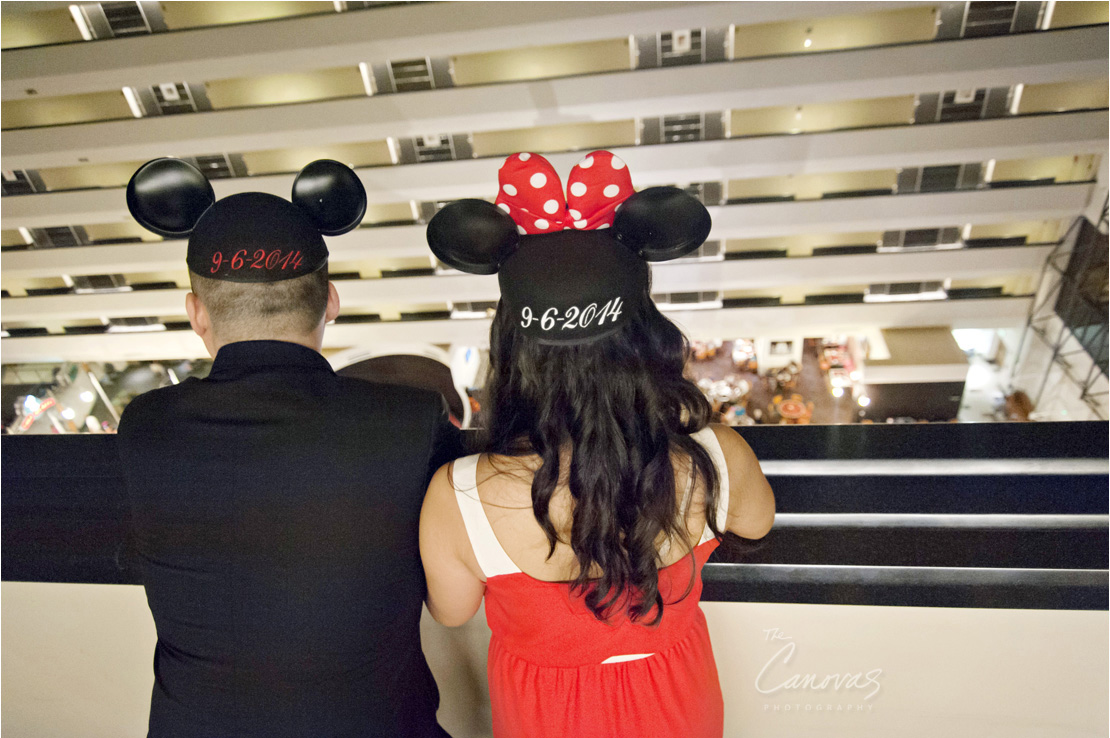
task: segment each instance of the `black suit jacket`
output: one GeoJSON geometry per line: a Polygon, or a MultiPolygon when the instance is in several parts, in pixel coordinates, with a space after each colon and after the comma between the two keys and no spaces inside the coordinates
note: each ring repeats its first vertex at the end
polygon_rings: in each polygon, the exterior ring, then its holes
{"type": "Polygon", "coordinates": [[[319,353],[293,343],[250,340],[221,347],[208,378],[151,391],[132,400],[120,422],[120,451],[131,501],[136,546],[143,565],[145,590],[158,632],[150,723],[151,737],[288,736],[445,736],[434,719],[439,695],[420,647],[419,622],[425,588],[418,547],[418,516],[430,473],[462,452],[459,433],[445,420],[443,399],[433,392],[338,377],[319,353]]]}

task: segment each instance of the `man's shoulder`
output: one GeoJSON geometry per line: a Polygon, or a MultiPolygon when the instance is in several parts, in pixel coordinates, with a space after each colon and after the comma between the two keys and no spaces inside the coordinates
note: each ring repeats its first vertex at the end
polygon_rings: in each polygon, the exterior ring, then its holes
{"type": "Polygon", "coordinates": [[[136,396],[128,403],[121,415],[120,424],[120,431],[124,432],[126,427],[164,416],[167,409],[178,403],[185,394],[191,391],[196,380],[189,379],[180,384],[153,389],[136,396]]]}

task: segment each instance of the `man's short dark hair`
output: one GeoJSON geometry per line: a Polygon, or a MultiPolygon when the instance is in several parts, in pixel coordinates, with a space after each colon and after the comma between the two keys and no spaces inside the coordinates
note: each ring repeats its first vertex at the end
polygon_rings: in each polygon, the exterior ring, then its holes
{"type": "Polygon", "coordinates": [[[328,264],[307,275],[275,282],[245,283],[211,279],[189,271],[191,289],[208,311],[215,331],[225,339],[248,340],[254,335],[306,335],[318,326],[325,313],[328,296],[328,264]]]}

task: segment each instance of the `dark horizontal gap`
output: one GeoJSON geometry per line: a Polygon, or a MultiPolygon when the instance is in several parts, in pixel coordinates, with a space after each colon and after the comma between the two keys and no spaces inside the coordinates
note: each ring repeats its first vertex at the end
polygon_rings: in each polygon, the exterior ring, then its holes
{"type": "Polygon", "coordinates": [[[749,250],[733,252],[727,252],[725,255],[725,260],[742,260],[753,259],[776,258],[788,258],[788,250],[781,250],[767,249],[765,250],[749,250]]]}
{"type": "Polygon", "coordinates": [[[89,326],[65,326],[63,331],[67,334],[77,335],[90,334],[99,334],[107,332],[108,326],[106,325],[93,325],[89,326]]]}
{"type": "Polygon", "coordinates": [[[1017,568],[1106,569],[1110,535],[1107,529],[1060,529],[910,528],[900,527],[850,528],[786,527],[772,529],[759,550],[743,554],[743,563],[808,564],[873,566],[980,567],[1017,568]]]}
{"type": "Polygon", "coordinates": [[[781,202],[793,202],[796,198],[792,195],[777,195],[775,196],[762,196],[754,197],[734,198],[727,200],[726,204],[730,205],[739,204],[755,204],[781,202]]]}
{"type": "Polygon", "coordinates": [[[1016,236],[1012,237],[966,239],[964,241],[965,247],[972,248],[1005,247],[1020,246],[1026,245],[1028,241],[1028,236],[1016,236]]]}
{"type": "Polygon", "coordinates": [[[1057,183],[1054,177],[1028,180],[1018,180],[994,181],[987,183],[989,188],[994,189],[1007,189],[1029,187],[1038,187],[1056,184],[1071,184],[1069,183],[1057,183]]]}
{"type": "Polygon", "coordinates": [[[749,298],[730,298],[722,300],[723,308],[775,307],[781,305],[781,297],[751,297],[749,298]]]}
{"type": "Polygon", "coordinates": [[[167,331],[191,330],[191,324],[187,321],[166,321],[164,324],[167,331]]]}
{"type": "Polygon", "coordinates": [[[774,475],[769,478],[776,497],[776,513],[873,513],[978,514],[1110,514],[1104,475],[1013,475],[946,476],[810,476],[774,475]]]}
{"type": "Polygon", "coordinates": [[[736,430],[750,446],[761,461],[778,460],[879,459],[1049,459],[1105,458],[1110,439],[1110,425],[1102,421],[1071,422],[935,424],[909,424],[778,426],[749,426],[736,430]]]}
{"type": "Polygon", "coordinates": [[[57,287],[55,288],[30,288],[26,289],[27,296],[47,296],[56,295],[71,294],[73,288],[67,287],[57,287]]]}
{"type": "Polygon", "coordinates": [[[381,322],[381,316],[378,314],[356,314],[354,315],[340,315],[335,320],[335,324],[366,323],[374,323],[381,322]]]}
{"type": "Polygon", "coordinates": [[[813,248],[812,253],[814,256],[837,255],[865,254],[872,253],[877,253],[877,245],[842,245],[840,246],[835,246],[817,247],[813,248]]]}
{"type": "Polygon", "coordinates": [[[335,273],[329,273],[329,280],[333,281],[356,280],[361,279],[361,274],[358,272],[339,272],[335,273]]]}
{"type": "Polygon", "coordinates": [[[148,291],[170,289],[177,289],[178,285],[174,282],[168,281],[163,281],[161,282],[155,282],[137,283],[129,285],[133,291],[148,291]]]}
{"type": "Polygon", "coordinates": [[[400,313],[400,321],[406,321],[446,320],[451,318],[451,312],[447,310],[442,311],[406,312],[400,313]]]}
{"type": "Polygon", "coordinates": [[[947,290],[947,295],[949,300],[968,299],[979,299],[1003,296],[1003,287],[997,287],[951,288],[947,290]]]}
{"type": "Polygon", "coordinates": [[[864,302],[864,293],[837,293],[839,294],[807,295],[805,298],[805,304],[839,304],[860,303],[864,302]]]}
{"type": "Polygon", "coordinates": [[[799,582],[761,581],[762,571],[745,571],[740,567],[710,564],[703,569],[702,601],[720,601],[909,607],[986,608],[1107,611],[1110,588],[1102,587],[1003,585],[870,585],[864,575],[860,583],[840,583],[830,584],[799,582]]]}
{"type": "Polygon", "coordinates": [[[106,238],[91,240],[88,245],[112,245],[135,244],[142,244],[143,242],[141,238],[137,237],[121,237],[117,238],[106,238]]]}
{"type": "Polygon", "coordinates": [[[27,327],[25,328],[9,328],[5,329],[10,337],[27,337],[48,335],[49,333],[47,329],[42,327],[27,327]]]}
{"type": "Polygon", "coordinates": [[[435,276],[435,269],[431,267],[425,268],[393,269],[381,270],[381,278],[411,277],[422,276],[435,276]]]}
{"type": "Polygon", "coordinates": [[[869,189],[850,190],[833,192],[827,192],[822,194],[821,199],[839,199],[894,195],[893,188],[873,188],[869,189]]]}

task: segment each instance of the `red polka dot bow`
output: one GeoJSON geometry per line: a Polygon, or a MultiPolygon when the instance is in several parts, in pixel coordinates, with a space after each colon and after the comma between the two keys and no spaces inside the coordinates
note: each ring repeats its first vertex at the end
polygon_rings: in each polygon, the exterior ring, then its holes
{"type": "Polygon", "coordinates": [[[548,160],[538,154],[520,153],[509,156],[499,171],[499,193],[495,204],[514,220],[521,234],[546,234],[568,229],[591,230],[609,228],[621,203],[635,192],[625,163],[610,152],[602,150],[590,153],[572,169],[568,180],[567,195],[564,195],[560,178],[548,160]]]}

